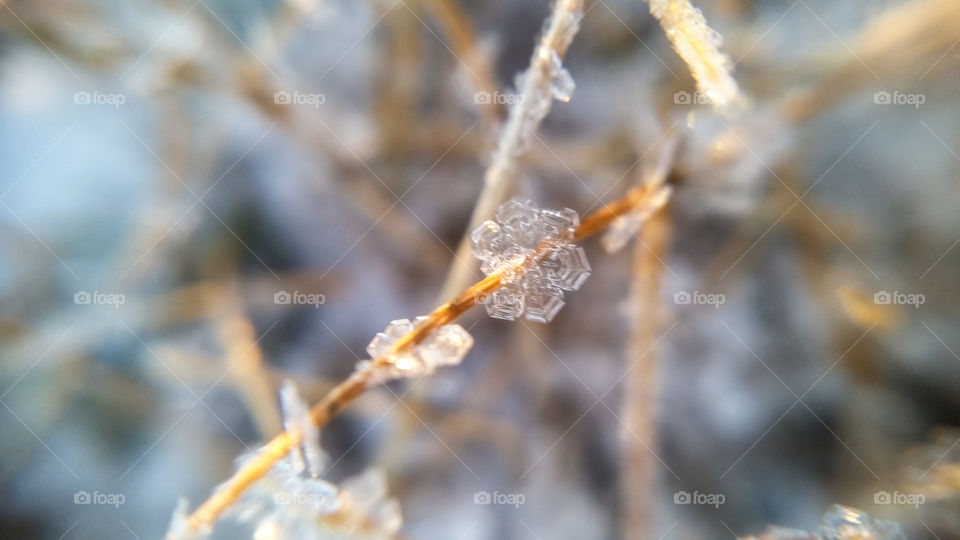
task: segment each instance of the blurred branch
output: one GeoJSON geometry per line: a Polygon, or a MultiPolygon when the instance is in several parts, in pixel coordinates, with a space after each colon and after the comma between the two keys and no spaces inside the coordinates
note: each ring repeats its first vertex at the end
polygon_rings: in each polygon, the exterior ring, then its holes
{"type": "Polygon", "coordinates": [[[622,539],[643,538],[652,536],[655,530],[654,500],[658,491],[657,474],[660,466],[654,453],[658,445],[657,422],[659,416],[657,339],[661,334],[664,313],[660,294],[664,267],[662,261],[666,258],[669,246],[670,230],[669,205],[652,217],[639,233],[639,239],[634,246],[633,269],[630,303],[631,336],[627,356],[628,365],[623,394],[621,439],[622,443],[623,521],[622,539]]]}

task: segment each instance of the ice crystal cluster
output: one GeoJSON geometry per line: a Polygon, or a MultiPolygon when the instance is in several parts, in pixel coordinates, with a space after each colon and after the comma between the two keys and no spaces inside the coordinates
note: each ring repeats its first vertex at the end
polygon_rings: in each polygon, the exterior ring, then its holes
{"type": "Polygon", "coordinates": [[[899,524],[890,521],[874,520],[866,513],[857,509],[840,505],[834,505],[824,516],[818,531],[813,533],[800,530],[781,528],[772,528],[766,533],[758,537],[753,537],[744,540],[895,540],[907,540],[899,524]]]}
{"type": "MultiPolygon", "coordinates": [[[[304,539],[309,540],[335,539],[384,539],[394,537],[403,524],[398,502],[388,497],[386,480],[382,471],[371,469],[356,477],[347,479],[338,486],[319,477],[319,473],[326,467],[326,457],[320,447],[318,430],[310,419],[308,405],[301,400],[292,384],[287,383],[280,393],[285,428],[298,430],[301,434],[301,444],[291,451],[288,459],[279,461],[229,508],[228,513],[239,521],[254,526],[254,540],[304,539]]],[[[181,500],[173,518],[166,540],[201,540],[209,536],[210,530],[195,531],[189,527],[186,502],[181,500]]],[[[236,466],[241,468],[265,449],[261,449],[239,457],[236,466]]]]}
{"type": "MultiPolygon", "coordinates": [[[[367,352],[373,360],[387,356],[388,363],[376,367],[373,374],[383,382],[389,380],[429,374],[439,367],[459,364],[474,344],[472,336],[459,324],[448,324],[440,327],[415,346],[401,352],[389,353],[390,348],[398,339],[414,330],[415,326],[428,318],[420,315],[412,321],[405,319],[392,320],[384,331],[377,334],[367,347],[367,352]]],[[[367,369],[373,361],[363,361],[358,364],[358,369],[367,369]]]]}
{"type": "Polygon", "coordinates": [[[575,81],[569,72],[562,64],[562,55],[579,28],[580,10],[571,8],[574,2],[560,2],[547,24],[547,29],[535,50],[529,68],[515,76],[514,83],[519,94],[518,102],[511,112],[511,116],[500,143],[502,147],[498,153],[520,153],[528,146],[530,138],[550,110],[553,99],[563,102],[569,102],[575,89],[575,81]],[[571,4],[564,9],[564,4],[571,4]]]}
{"type": "Polygon", "coordinates": [[[529,200],[514,198],[499,206],[494,221],[487,220],[471,232],[472,254],[481,261],[481,270],[487,275],[498,272],[503,286],[488,297],[481,300],[491,317],[514,321],[523,314],[528,320],[543,323],[550,322],[564,305],[563,292],[577,290],[590,274],[590,267],[583,249],[571,243],[580,219],[576,211],[567,208],[560,210],[540,209],[529,200]],[[519,267],[545,242],[551,243],[539,264],[523,272],[519,267]]]}
{"type": "MultiPolygon", "coordinates": [[[[538,54],[542,57],[539,62],[535,62],[526,70],[518,74],[515,78],[514,84],[520,93],[522,116],[522,123],[526,126],[538,126],[547,115],[551,107],[553,99],[563,102],[569,102],[575,89],[575,82],[571,74],[562,64],[562,60],[555,49],[543,46],[538,49],[538,54]]],[[[528,144],[532,129],[528,129],[521,133],[520,144],[514,151],[525,148],[528,144]]]]}

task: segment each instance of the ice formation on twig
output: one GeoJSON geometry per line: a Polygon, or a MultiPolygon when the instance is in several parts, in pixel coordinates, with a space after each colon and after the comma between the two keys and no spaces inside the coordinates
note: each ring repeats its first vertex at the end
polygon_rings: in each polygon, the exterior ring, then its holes
{"type": "Polygon", "coordinates": [[[601,243],[607,253],[614,253],[622,249],[637,233],[643,225],[654,214],[668,202],[673,192],[672,186],[666,185],[667,176],[674,164],[676,151],[680,138],[668,129],[653,145],[647,152],[653,154],[642,167],[640,175],[640,184],[648,187],[652,194],[645,203],[634,210],[616,218],[602,238],[601,243]]]}
{"type": "Polygon", "coordinates": [[[642,226],[654,214],[667,203],[673,191],[670,185],[663,185],[657,188],[647,204],[625,215],[618,217],[611,225],[610,229],[606,232],[601,241],[604,248],[608,253],[614,253],[622,249],[637,233],[642,226]]]}
{"type": "Polygon", "coordinates": [[[514,321],[523,314],[528,320],[544,323],[550,322],[563,306],[563,291],[577,290],[590,274],[590,267],[583,249],[570,243],[575,229],[579,224],[579,217],[576,211],[567,208],[560,210],[540,209],[529,200],[514,198],[502,204],[495,214],[496,221],[485,221],[471,232],[472,254],[481,261],[481,270],[487,275],[498,273],[504,285],[483,301],[487,312],[491,317],[514,321]],[[538,246],[548,241],[554,242],[538,265],[523,272],[519,268],[538,246]]]}
{"type": "MultiPolygon", "coordinates": [[[[374,368],[374,375],[382,382],[389,380],[429,374],[439,367],[459,364],[473,345],[474,341],[471,335],[459,324],[448,324],[440,327],[420,342],[407,350],[389,354],[390,347],[402,336],[413,331],[415,326],[425,320],[426,316],[419,316],[412,322],[408,319],[392,320],[384,331],[377,334],[366,349],[372,360],[387,357],[388,363],[374,368]]],[[[365,369],[372,365],[371,359],[358,363],[358,369],[365,369]]]]}
{"type": "Polygon", "coordinates": [[[320,476],[327,463],[319,444],[320,438],[318,429],[310,417],[309,410],[309,405],[300,398],[295,387],[291,381],[286,381],[281,390],[281,407],[284,419],[284,428],[288,431],[298,431],[301,435],[301,444],[291,449],[290,454],[291,465],[298,474],[306,470],[312,476],[320,476]]]}
{"type": "MultiPolygon", "coordinates": [[[[302,449],[291,450],[290,459],[278,461],[231,506],[227,512],[240,522],[251,524],[255,529],[253,537],[258,540],[277,539],[391,539],[403,525],[398,502],[388,497],[386,479],[382,471],[371,469],[358,476],[343,481],[340,487],[319,477],[320,470],[325,466],[326,458],[320,447],[318,430],[310,421],[308,405],[301,400],[292,384],[287,382],[280,393],[286,429],[300,431],[302,449]]],[[[197,531],[189,526],[186,500],[181,500],[174,514],[166,540],[202,540],[210,536],[210,527],[197,531]]],[[[255,459],[260,452],[269,451],[266,446],[237,458],[236,465],[238,469],[255,459]]]]}
{"type": "Polygon", "coordinates": [[[876,520],[863,511],[850,507],[839,505],[833,505],[824,516],[817,532],[806,532],[801,530],[773,527],[763,534],[758,536],[748,537],[742,540],[907,540],[899,524],[890,521],[876,520]]]}
{"type": "Polygon", "coordinates": [[[188,502],[186,498],[180,498],[174,511],[165,540],[203,540],[209,537],[211,529],[208,525],[199,530],[195,530],[189,525],[188,502]]]}
{"type": "Polygon", "coordinates": [[[744,102],[737,84],[732,75],[732,65],[729,58],[718,50],[723,41],[720,34],[708,26],[702,12],[691,4],[689,0],[650,0],[650,11],[659,21],[673,47],[687,65],[697,84],[698,89],[718,110],[732,110],[744,102]]]}

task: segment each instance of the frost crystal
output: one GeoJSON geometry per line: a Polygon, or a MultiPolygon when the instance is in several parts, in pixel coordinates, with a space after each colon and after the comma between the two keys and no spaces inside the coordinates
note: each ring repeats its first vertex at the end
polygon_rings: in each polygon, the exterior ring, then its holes
{"type": "Polygon", "coordinates": [[[295,472],[300,473],[307,470],[311,476],[319,476],[325,467],[326,458],[319,445],[319,433],[318,429],[310,417],[308,405],[300,398],[295,387],[291,381],[286,381],[281,391],[281,407],[284,418],[284,429],[289,430],[298,430],[301,434],[301,445],[290,450],[290,460],[295,472]]]}
{"type": "Polygon", "coordinates": [[[764,534],[743,539],[745,540],[907,540],[900,526],[894,522],[873,519],[866,513],[854,508],[834,504],[824,516],[818,531],[813,533],[800,530],[772,527],[764,534]]]}
{"type": "Polygon", "coordinates": [[[582,248],[571,244],[579,219],[578,213],[570,209],[555,210],[538,208],[529,200],[514,198],[500,206],[495,215],[495,221],[485,221],[471,233],[472,254],[481,261],[481,270],[487,275],[498,273],[504,286],[482,301],[489,316],[513,321],[523,315],[529,320],[542,323],[550,322],[563,306],[563,291],[577,290],[590,274],[590,267],[582,248]],[[539,266],[520,275],[517,268],[535,249],[546,241],[557,242],[544,256],[539,266]]]}
{"type": "Polygon", "coordinates": [[[603,247],[609,253],[617,252],[625,246],[636,234],[645,222],[658,210],[664,206],[670,197],[672,190],[671,186],[665,185],[660,187],[650,198],[646,205],[626,214],[616,218],[602,240],[603,247]]]}
{"type": "Polygon", "coordinates": [[[189,527],[188,503],[185,498],[180,498],[173,515],[165,540],[203,540],[209,537],[211,530],[207,527],[200,531],[196,531],[189,527]]]}
{"type": "MultiPolygon", "coordinates": [[[[393,353],[388,356],[389,364],[377,369],[375,374],[383,381],[432,373],[438,367],[459,364],[473,345],[473,338],[460,324],[448,324],[437,329],[418,344],[401,353],[393,353]]],[[[415,326],[427,318],[421,315],[412,322],[407,319],[400,319],[392,321],[383,332],[377,334],[367,347],[368,354],[374,359],[385,356],[396,340],[413,330],[415,326]]],[[[358,365],[358,369],[364,369],[370,365],[370,361],[363,361],[358,365]]]]}
{"type": "Polygon", "coordinates": [[[346,480],[342,483],[340,501],[348,511],[344,513],[353,518],[346,520],[346,529],[351,530],[360,530],[373,525],[384,538],[391,538],[398,532],[402,525],[402,516],[399,505],[396,500],[388,498],[386,477],[381,469],[369,469],[360,475],[346,480]]]}
{"type": "Polygon", "coordinates": [[[392,538],[403,524],[398,502],[388,497],[385,476],[378,470],[368,470],[358,477],[346,479],[340,487],[322,479],[298,474],[288,461],[280,461],[262,478],[254,484],[228,512],[242,523],[250,523],[255,527],[254,538],[258,540],[277,539],[369,539],[392,538]]]}
{"type": "Polygon", "coordinates": [[[691,4],[689,0],[650,0],[650,11],[659,21],[672,45],[688,66],[700,92],[706,95],[715,106],[723,111],[742,103],[742,98],[736,82],[732,76],[732,64],[729,58],[718,50],[723,40],[720,34],[708,26],[702,12],[691,4]]]}
{"type": "Polygon", "coordinates": [[[907,540],[899,525],[893,522],[877,520],[873,520],[868,514],[854,508],[838,505],[834,505],[824,516],[819,535],[823,540],[851,540],[858,539],[881,540],[907,540]]]}
{"type": "MultiPolygon", "coordinates": [[[[368,470],[359,476],[346,479],[340,487],[319,477],[314,473],[324,466],[324,455],[320,449],[318,428],[307,429],[305,424],[309,421],[308,408],[288,381],[280,393],[286,429],[299,429],[302,434],[303,455],[298,459],[278,460],[228,508],[225,514],[254,528],[253,538],[257,540],[291,539],[304,540],[365,540],[393,538],[401,528],[402,520],[399,504],[388,496],[386,477],[380,470],[368,470]]],[[[211,527],[195,530],[190,527],[186,500],[181,499],[173,515],[165,540],[204,540],[210,536],[211,527]]],[[[268,445],[237,457],[235,467],[240,469],[261,457],[264,452],[274,452],[268,445]]],[[[442,343],[456,342],[464,337],[455,332],[443,336],[442,343]]],[[[219,485],[215,492],[219,492],[230,484],[219,485]]]]}

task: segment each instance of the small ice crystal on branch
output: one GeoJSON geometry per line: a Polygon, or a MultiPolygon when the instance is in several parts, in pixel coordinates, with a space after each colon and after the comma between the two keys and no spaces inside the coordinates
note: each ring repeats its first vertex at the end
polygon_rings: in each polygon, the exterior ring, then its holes
{"type": "MultiPolygon", "coordinates": [[[[280,393],[286,429],[300,431],[302,451],[300,457],[275,462],[264,475],[251,485],[226,512],[238,521],[253,526],[256,540],[281,539],[314,540],[337,539],[385,539],[394,537],[403,524],[399,504],[388,496],[386,478],[380,470],[368,470],[359,476],[345,480],[340,487],[321,478],[317,474],[324,465],[324,455],[320,447],[318,428],[305,426],[310,420],[306,404],[301,400],[292,384],[287,382],[280,393]]],[[[202,540],[210,536],[209,526],[200,531],[191,528],[185,500],[181,500],[175,512],[166,540],[202,540]]],[[[259,459],[264,452],[272,452],[268,445],[243,455],[236,460],[238,470],[259,459]]],[[[229,483],[217,487],[217,492],[228,488],[229,483]]]]}
{"type": "Polygon", "coordinates": [[[672,188],[667,184],[657,189],[644,206],[615,219],[601,241],[606,253],[614,253],[622,249],[637,233],[653,214],[667,203],[672,193],[672,188]]]}
{"type": "Polygon", "coordinates": [[[387,479],[382,469],[368,469],[360,475],[346,480],[342,483],[339,500],[342,505],[345,528],[349,530],[363,530],[373,525],[378,534],[371,537],[375,538],[392,538],[401,528],[403,519],[399,504],[396,500],[388,498],[387,479]]]}
{"type": "Polygon", "coordinates": [[[720,34],[708,26],[702,12],[696,8],[687,0],[650,0],[650,13],[657,18],[674,48],[688,66],[700,92],[706,95],[716,108],[722,110],[731,110],[737,105],[743,104],[743,100],[736,82],[732,76],[732,65],[729,58],[718,50],[723,40],[720,34]]]}
{"type": "Polygon", "coordinates": [[[866,513],[857,509],[840,505],[834,505],[824,516],[819,533],[819,537],[825,540],[906,540],[906,537],[898,524],[890,521],[874,520],[866,513]]]}
{"type": "Polygon", "coordinates": [[[758,536],[747,537],[742,540],[907,540],[899,524],[892,522],[872,519],[867,513],[857,509],[840,505],[833,505],[824,516],[818,531],[814,533],[799,530],[776,527],[769,528],[767,532],[758,536]]]}
{"type": "Polygon", "coordinates": [[[576,211],[567,208],[560,210],[540,209],[529,200],[513,197],[496,210],[495,221],[484,221],[471,233],[472,253],[481,263],[481,270],[487,275],[498,273],[504,285],[482,301],[490,317],[513,321],[523,315],[529,320],[544,323],[550,322],[563,306],[563,291],[577,290],[590,274],[590,267],[583,249],[570,243],[580,219],[576,211]],[[523,273],[519,267],[542,243],[553,240],[557,245],[550,247],[538,266],[523,273]]]}
{"type": "Polygon", "coordinates": [[[290,459],[295,472],[300,473],[307,470],[311,476],[319,476],[325,467],[326,460],[319,444],[319,431],[309,415],[309,406],[299,396],[295,387],[291,381],[286,381],[281,390],[281,407],[284,419],[284,428],[289,431],[298,431],[301,435],[301,443],[290,450],[290,459]]]}
{"type": "Polygon", "coordinates": [[[209,527],[205,527],[201,530],[195,530],[190,527],[188,509],[188,501],[184,498],[180,498],[175,509],[165,540],[203,540],[209,537],[211,531],[209,527]]]}
{"type": "MultiPolygon", "coordinates": [[[[389,380],[429,374],[439,367],[459,364],[473,345],[473,338],[460,324],[449,324],[439,327],[419,343],[408,350],[387,354],[391,347],[400,337],[412,331],[416,325],[427,318],[421,315],[412,322],[408,319],[392,320],[384,331],[377,334],[367,347],[367,351],[372,359],[387,357],[388,363],[377,368],[373,373],[383,382],[389,380]]],[[[358,369],[365,369],[371,364],[371,360],[358,363],[358,369]]]]}

